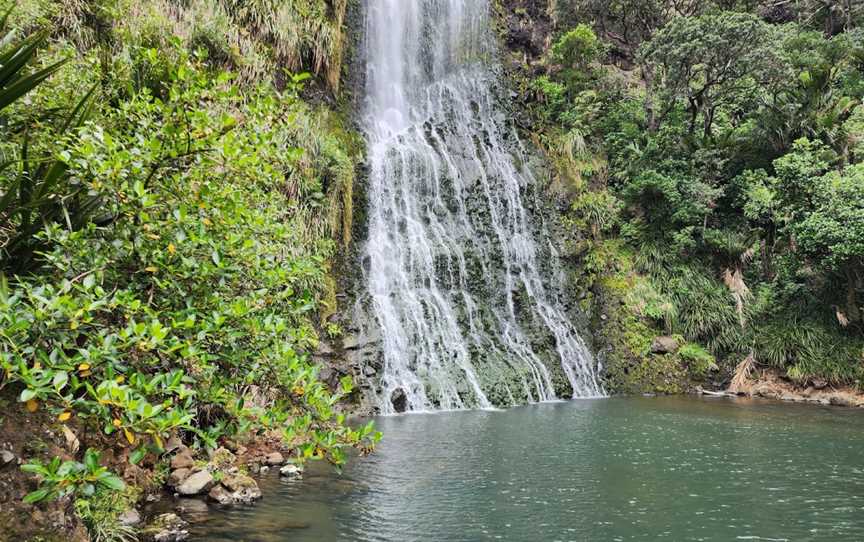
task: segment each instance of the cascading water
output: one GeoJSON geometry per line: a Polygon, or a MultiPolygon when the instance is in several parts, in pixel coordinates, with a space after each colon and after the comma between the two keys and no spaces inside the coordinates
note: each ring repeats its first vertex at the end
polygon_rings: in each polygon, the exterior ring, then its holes
{"type": "Polygon", "coordinates": [[[373,392],[380,411],[479,408],[555,399],[557,388],[578,397],[602,395],[594,360],[565,312],[557,289],[548,286],[555,272],[554,251],[532,219],[524,200],[535,184],[520,143],[497,106],[493,89],[496,79],[489,65],[494,57],[487,0],[366,0],[366,96],[364,126],[368,144],[369,178],[368,237],[364,256],[365,307],[380,336],[381,366],[373,392]]]}

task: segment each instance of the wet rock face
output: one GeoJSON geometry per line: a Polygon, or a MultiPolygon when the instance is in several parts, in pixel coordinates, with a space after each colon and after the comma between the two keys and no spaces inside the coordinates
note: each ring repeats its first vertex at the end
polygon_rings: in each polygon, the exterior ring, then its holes
{"type": "Polygon", "coordinates": [[[392,392],[390,399],[391,403],[393,407],[396,412],[401,413],[405,412],[407,408],[407,397],[404,391],[400,387],[392,392]]]}

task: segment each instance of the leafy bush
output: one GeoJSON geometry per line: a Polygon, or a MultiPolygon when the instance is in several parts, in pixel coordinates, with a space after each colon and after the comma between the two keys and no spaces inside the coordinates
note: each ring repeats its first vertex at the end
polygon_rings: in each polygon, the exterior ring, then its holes
{"type": "Polygon", "coordinates": [[[38,461],[32,461],[20,467],[26,472],[32,473],[38,476],[40,480],[40,488],[30,493],[24,498],[25,502],[34,503],[46,500],[50,500],[70,494],[79,494],[86,497],[93,496],[99,487],[121,492],[126,487],[122,479],[112,473],[106,468],[99,465],[100,453],[92,448],[85,451],[83,464],[72,460],[63,461],[59,458],[54,458],[51,462],[44,464],[38,461]]]}

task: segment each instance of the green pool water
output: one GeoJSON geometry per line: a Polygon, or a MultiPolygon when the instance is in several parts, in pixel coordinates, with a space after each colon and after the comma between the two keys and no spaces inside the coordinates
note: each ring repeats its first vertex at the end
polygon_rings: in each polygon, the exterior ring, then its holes
{"type": "Polygon", "coordinates": [[[794,405],[759,401],[676,397],[672,398],[618,398],[542,404],[501,411],[478,411],[386,417],[376,421],[386,436],[374,456],[355,459],[340,476],[323,467],[312,467],[301,482],[282,481],[275,474],[261,480],[265,498],[254,507],[211,509],[192,526],[194,541],[400,541],[773,540],[864,540],[864,412],[850,409],[794,405]]]}

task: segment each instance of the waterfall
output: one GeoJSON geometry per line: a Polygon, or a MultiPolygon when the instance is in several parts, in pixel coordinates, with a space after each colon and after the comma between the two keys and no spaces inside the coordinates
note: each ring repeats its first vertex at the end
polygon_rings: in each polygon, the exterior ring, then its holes
{"type": "Polygon", "coordinates": [[[373,392],[379,411],[481,408],[551,400],[562,394],[583,397],[603,395],[593,357],[566,314],[555,279],[558,273],[554,250],[526,202],[535,185],[526,152],[498,105],[495,93],[495,51],[487,0],[366,0],[364,132],[369,146],[368,233],[364,251],[365,309],[378,332],[381,361],[373,392]]]}

